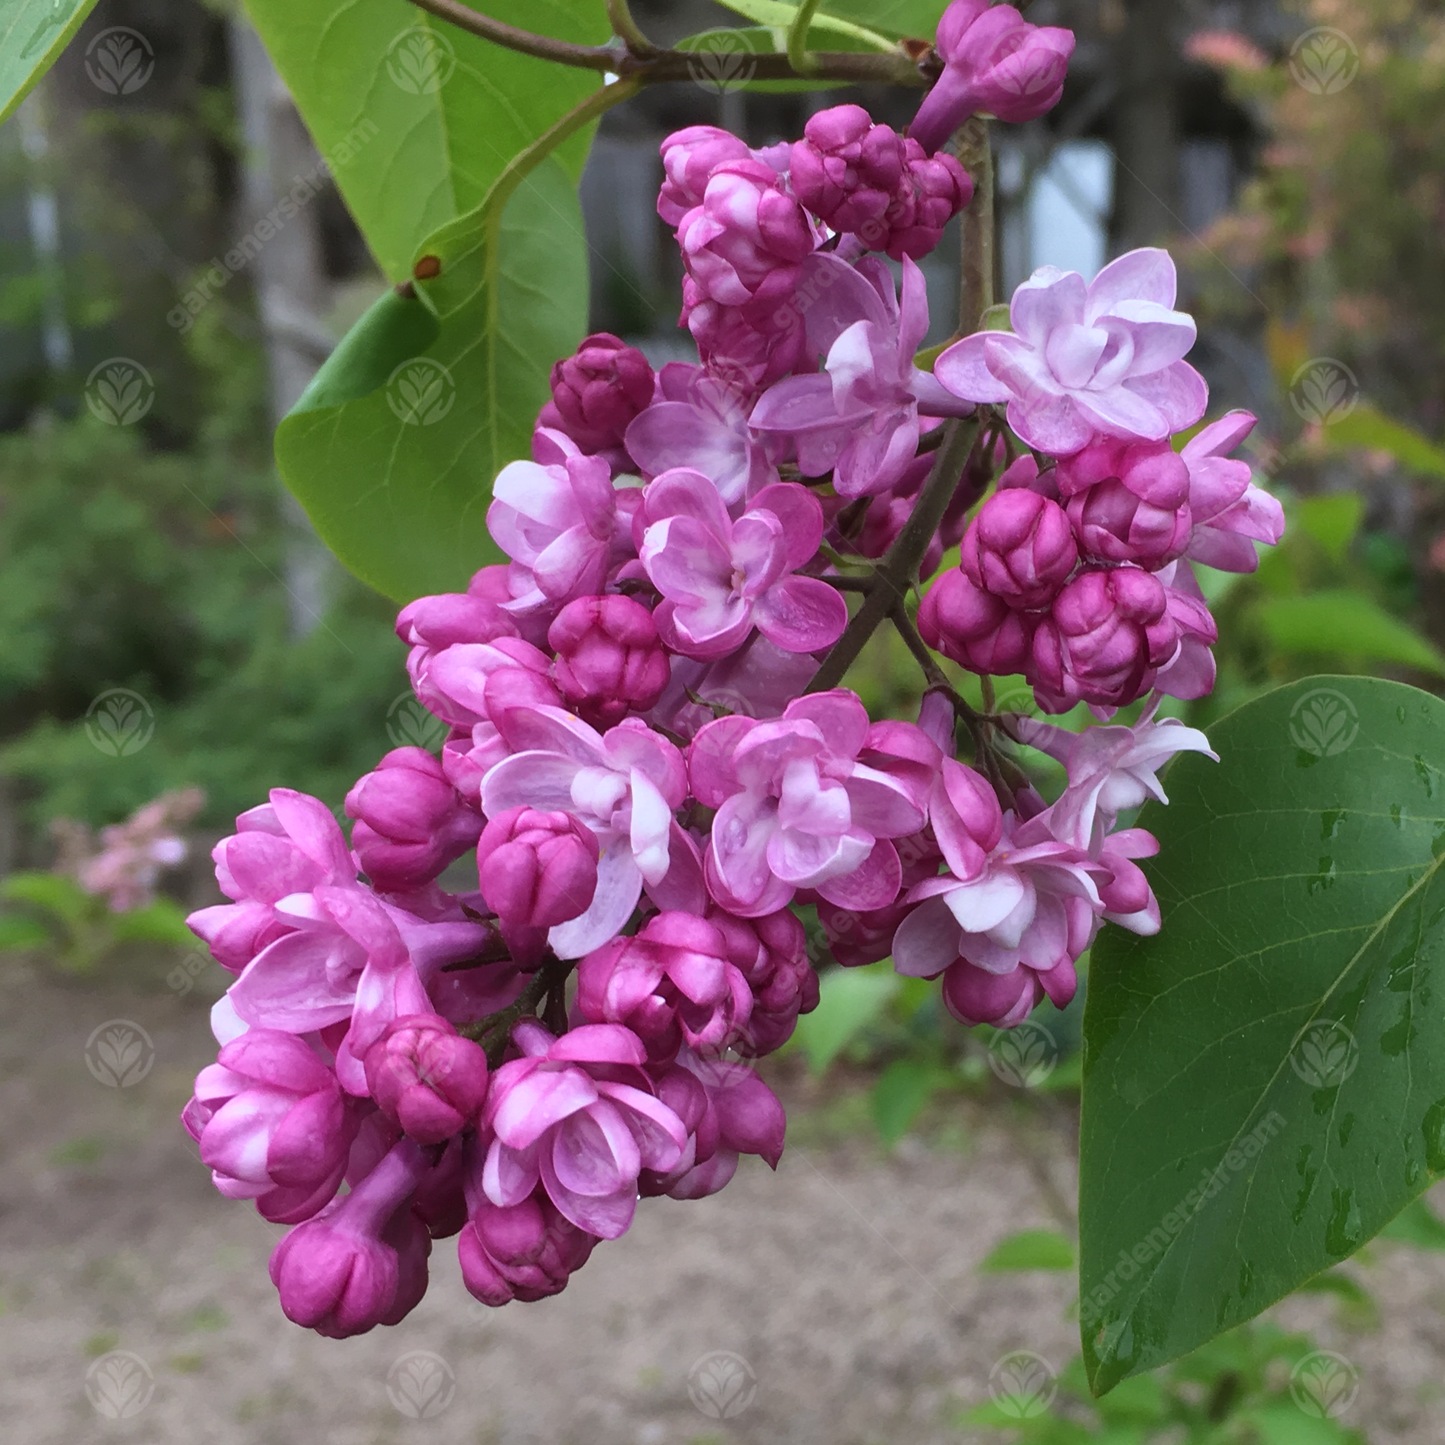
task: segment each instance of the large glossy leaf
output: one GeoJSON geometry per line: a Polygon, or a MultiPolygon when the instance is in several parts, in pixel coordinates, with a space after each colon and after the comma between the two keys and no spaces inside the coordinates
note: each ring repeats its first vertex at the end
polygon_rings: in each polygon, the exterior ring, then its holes
{"type": "MultiPolygon", "coordinates": [[[[599,85],[599,75],[527,57],[484,41],[398,0],[247,0],[247,8],[323,155],[331,159],[335,180],[381,267],[394,282],[407,278],[418,244],[441,226],[478,206],[506,164],[599,85]]],[[[573,42],[602,43],[610,32],[601,0],[489,0],[474,7],[506,22],[573,42]]],[[[555,152],[575,181],[587,153],[590,131],[573,137],[555,152]]]]}
{"type": "Polygon", "coordinates": [[[1445,702],[1413,688],[1376,679],[1325,677],[1290,685],[1244,706],[1211,731],[1221,762],[1183,756],[1165,779],[1171,806],[1147,805],[1139,819],[1162,843],[1148,870],[1163,909],[1163,931],[1145,940],[1109,927],[1094,945],[1086,1010],[1080,1188],[1082,1337],[1095,1391],[1173,1358],[1261,1310],[1360,1247],[1445,1169],[1445,880],[1445,702]]]}
{"type": "Polygon", "coordinates": [[[1289,655],[1351,657],[1395,664],[1445,676],[1445,657],[1428,639],[1406,623],[1387,612],[1366,595],[1356,591],[1337,589],[1296,596],[1267,599],[1259,604],[1260,615],[1275,650],[1289,655]]]}
{"type": "Polygon", "coordinates": [[[8,118],[51,66],[93,8],[96,0],[8,0],[0,9],[0,123],[8,118]]]}
{"type": "Polygon", "coordinates": [[[277,432],[276,451],[283,476],[328,545],[362,579],[399,602],[429,592],[461,589],[476,568],[500,558],[484,524],[492,480],[504,462],[527,455],[535,416],[546,398],[550,365],[573,349],[585,329],[587,298],[586,245],[575,187],[560,165],[548,159],[524,182],[506,207],[497,244],[474,214],[426,239],[425,251],[439,259],[442,273],[426,286],[427,300],[384,296],[337,352],[277,432]]]}

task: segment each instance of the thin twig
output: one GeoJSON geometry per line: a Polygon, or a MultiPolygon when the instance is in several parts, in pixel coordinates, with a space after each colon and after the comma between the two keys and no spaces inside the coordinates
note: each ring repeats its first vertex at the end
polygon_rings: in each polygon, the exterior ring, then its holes
{"type": "MultiPolygon", "coordinates": [[[[419,8],[466,31],[512,50],[567,66],[609,73],[647,84],[697,80],[701,62],[697,53],[675,50],[661,50],[640,54],[621,46],[585,46],[557,40],[508,25],[455,0],[412,0],[419,8]]],[[[878,83],[920,88],[930,83],[918,63],[901,49],[883,53],[855,52],[813,52],[809,77],[845,83],[878,83]]],[[[799,74],[786,54],[761,54],[748,57],[749,79],[758,81],[798,79],[799,74]]]]}
{"type": "Polygon", "coordinates": [[[607,0],[607,13],[615,35],[625,44],[630,55],[641,58],[654,56],[660,52],[660,48],[649,41],[632,15],[627,0],[607,0]]]}

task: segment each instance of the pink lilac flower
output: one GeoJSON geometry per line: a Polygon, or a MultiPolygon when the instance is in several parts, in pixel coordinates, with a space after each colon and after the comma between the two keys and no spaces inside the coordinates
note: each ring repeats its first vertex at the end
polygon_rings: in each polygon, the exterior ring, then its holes
{"type": "Polygon", "coordinates": [[[1015,291],[1011,306],[1012,332],[984,331],[967,336],[943,353],[935,364],[935,376],[953,395],[978,403],[1008,403],[1008,424],[1030,447],[1061,457],[1081,450],[1098,431],[1125,439],[1160,441],[1200,420],[1208,400],[1204,379],[1183,359],[1195,340],[1196,328],[1191,317],[1174,309],[1177,284],[1174,262],[1164,250],[1145,248],[1120,256],[1087,285],[1080,274],[1043,266],[1015,291]]]}
{"type": "Polygon", "coordinates": [[[458,1251],[464,1284],[472,1295],[492,1308],[517,1300],[532,1302],[561,1292],[574,1272],[585,1263],[599,1237],[576,1227],[554,1206],[542,1186],[514,1205],[503,1207],[493,1204],[477,1185],[468,1220],[458,1239],[458,1251]]]}
{"type": "Polygon", "coordinates": [[[971,410],[913,362],[928,327],[926,285],[915,263],[905,259],[901,305],[885,264],[869,257],[853,268],[832,255],[811,256],[801,269],[803,293],[815,297],[805,308],[809,345],[826,355],[824,374],[795,375],[770,387],[754,408],[749,425],[766,434],[794,439],[800,470],[809,477],[833,472],[835,490],[844,498],[879,494],[898,482],[917,452],[920,408],[931,416],[959,415],[971,410]]]}
{"type": "Polygon", "coordinates": [[[703,662],[677,655],[672,656],[669,686],[646,720],[688,740],[723,711],[763,718],[779,716],[787,703],[804,691],[818,667],[812,654],[787,653],[755,631],[739,650],[714,662],[703,662]]]}
{"type": "Polygon", "coordinates": [[[643,353],[609,333],[596,333],[585,338],[574,355],[553,365],[550,380],[552,398],[538,418],[538,426],[562,431],[585,452],[593,453],[620,447],[628,425],[652,401],[655,382],[653,371],[643,353]]]}
{"type": "Polygon", "coordinates": [[[677,1164],[686,1141],[686,1130],[677,1115],[657,1098],[642,1067],[647,1057],[641,1041],[627,1029],[613,1024],[585,1024],[556,1039],[536,1022],[523,1022],[512,1035],[522,1056],[502,1064],[494,1076],[483,1121],[491,1136],[482,1176],[482,1190],[494,1206],[511,1207],[530,1197],[540,1182],[556,1209],[576,1227],[602,1238],[617,1238],[629,1228],[636,1207],[638,1176],[644,1168],[665,1173],[677,1164]]]}
{"type": "Polygon", "coordinates": [[[759,917],[785,907],[799,888],[816,889],[825,899],[861,909],[882,906],[897,896],[902,868],[891,840],[911,834],[922,827],[927,789],[906,773],[898,776],[860,758],[873,755],[879,737],[858,697],[844,689],[796,698],[777,721],[762,723],[741,716],[724,717],[704,727],[688,748],[692,792],[705,806],[717,808],[705,861],[710,893],[723,908],[742,917],[759,917]]]}
{"type": "Polygon", "coordinates": [[[297,1226],[278,1243],[270,1259],[270,1274],[287,1318],[334,1339],[368,1332],[378,1324],[397,1324],[425,1293],[430,1240],[425,1226],[410,1211],[406,1203],[427,1171],[427,1162],[416,1144],[404,1139],[343,1197],[332,1202],[315,1217],[297,1226]]]}
{"type": "Polygon", "coordinates": [[[334,1197],[342,1179],[359,1118],[332,1071],[311,1046],[292,1034],[257,1028],[223,1046],[216,1061],[198,1074],[193,1097],[182,1113],[182,1121],[194,1140],[218,1190],[228,1198],[254,1199],[262,1216],[274,1222],[295,1223],[312,1216],[334,1197]]]}
{"type": "Polygon", "coordinates": [[[812,115],[805,126],[804,139],[792,144],[789,179],[801,204],[836,232],[854,234],[870,249],[884,252],[897,261],[921,258],[935,248],[947,223],[972,197],[973,183],[956,159],[946,154],[929,159],[917,141],[905,139],[887,125],[875,124],[866,110],[856,105],[839,105],[812,115]]]}
{"type": "Polygon", "coordinates": [[[458,1035],[450,1023],[434,1014],[428,1013],[396,1018],[367,1049],[364,1060],[368,1090],[383,1114],[419,1145],[439,1145],[468,1128],[476,1127],[486,1095],[488,1075],[486,1055],[477,1044],[458,1035]]]}
{"type": "Polygon", "coordinates": [[[666,473],[647,486],[642,514],[646,528],[639,554],[644,571],[665,598],[653,614],[663,640],[673,650],[702,661],[714,661],[736,651],[755,627],[776,646],[791,652],[815,652],[833,644],[847,625],[847,607],[840,593],[822,580],[796,573],[816,557],[823,533],[822,506],[805,488],[790,482],[767,487],[752,499],[748,510],[734,523],[714,485],[702,474],[683,470],[666,473]]]}
{"type": "Polygon", "coordinates": [[[680,467],[700,472],[713,482],[730,511],[739,509],[744,500],[779,478],[776,468],[748,427],[748,401],[752,389],[698,367],[670,362],[658,376],[658,399],[629,426],[625,444],[641,473],[649,479],[680,467]]]}
{"type": "Polygon", "coordinates": [[[436,878],[446,866],[476,844],[483,822],[478,812],[464,804],[434,755],[421,747],[404,747],[384,755],[374,771],[361,778],[346,795],[345,811],[355,821],[350,842],[358,865],[379,891],[390,892],[418,888],[436,878]]]}
{"type": "Polygon", "coordinates": [[[1093,848],[1103,834],[1109,833],[1118,817],[1141,806],[1147,800],[1168,801],[1156,774],[1174,755],[1186,751],[1198,752],[1218,761],[1204,733],[1172,718],[1154,720],[1157,699],[1134,725],[1091,726],[1078,733],[1025,716],[1012,718],[1010,728],[1025,745],[1050,755],[1065,766],[1069,786],[1050,812],[1055,835],[1080,847],[1093,848]]]}
{"type": "Polygon", "coordinates": [[[685,1045],[679,1052],[675,1066],[659,1078],[657,1086],[660,1098],[702,1105],[687,1120],[687,1141],[676,1164],[669,1171],[645,1170],[639,1182],[644,1196],[666,1195],[678,1199],[701,1199],[717,1192],[733,1178],[742,1154],[756,1154],[776,1170],[784,1145],[786,1118],[781,1102],[753,1068],[737,1063],[701,1058],[685,1045]]]}
{"type": "Polygon", "coordinates": [[[748,981],[729,958],[728,940],[711,922],[682,912],[664,912],[653,916],[633,938],[615,938],[584,958],[579,966],[576,1008],[588,1022],[624,1024],[644,1042],[650,1062],[665,1062],[674,1057],[684,1040],[692,1049],[721,1046],[749,1022],[754,1000],[748,981]]]}
{"type": "Polygon", "coordinates": [[[1008,123],[1020,123],[1040,117],[1059,102],[1075,40],[1072,31],[1056,27],[1039,27],[1026,22],[1012,5],[990,5],[990,0],[953,0],[939,22],[934,48],[944,63],[944,72],[927,95],[908,131],[927,153],[936,151],[975,112],[987,112],[1008,123]]]}
{"type": "Polygon", "coordinates": [[[730,162],[754,159],[754,154],[742,140],[728,131],[712,126],[698,124],[667,135],[660,147],[665,177],[657,203],[658,214],[670,225],[677,226],[688,212],[702,203],[708,182],[720,167],[730,162]]]}
{"type": "Polygon", "coordinates": [[[1255,543],[1277,544],[1286,524],[1280,501],[1253,483],[1248,463],[1227,457],[1251,432],[1257,419],[1247,411],[1235,410],[1200,431],[1184,447],[1179,457],[1188,469],[1189,514],[1194,525],[1183,554],[1191,560],[1229,572],[1253,572],[1259,563],[1255,543]]]}
{"type": "Polygon", "coordinates": [[[698,897],[695,847],[673,820],[687,790],[685,765],[676,747],[637,719],[628,719],[602,736],[573,716],[553,707],[509,709],[498,726],[512,754],[488,772],[481,791],[484,811],[492,818],[516,806],[572,814],[596,835],[600,850],[596,891],[585,913],[549,929],[549,944],[562,958],[577,958],[591,952],[623,929],[637,904],[644,884],[660,907],[698,897]]]}
{"type": "Polygon", "coordinates": [[[54,871],[75,878],[85,892],[106,897],[110,910],[123,913],[153,903],[160,873],[185,861],[189,848],[179,830],[204,806],[205,794],[198,788],[189,788],[167,793],[139,807],[125,822],[101,828],[98,845],[87,826],[67,819],[55,819],[50,828],[60,845],[54,871]]]}
{"type": "Polygon", "coordinates": [[[793,1034],[799,1014],[811,1012],[819,1003],[818,976],[808,957],[806,931],[798,918],[788,909],[746,920],[713,906],[706,917],[722,936],[728,960],[741,974],[753,994],[752,1005],[744,1025],[734,1027],[728,1042],[741,1054],[758,1057],[775,1051],[793,1034]]]}
{"type": "Polygon", "coordinates": [[[632,598],[616,595],[576,599],[563,608],[549,628],[548,641],[555,654],[554,675],[559,691],[587,723],[604,728],[618,723],[630,713],[645,713],[658,702],[669,680],[669,662],[650,611],[632,598]]]}
{"type": "Polygon", "coordinates": [[[494,539],[512,560],[509,578],[511,599],[502,604],[503,610],[521,616],[541,614],[549,617],[573,598],[603,593],[610,579],[632,555],[631,517],[641,499],[639,490],[614,487],[610,465],[602,458],[582,455],[570,438],[559,433],[541,431],[543,461],[515,461],[502,468],[493,485],[493,500],[488,510],[488,527],[494,539]]]}
{"type": "Polygon", "coordinates": [[[1130,562],[1153,571],[1182,555],[1191,533],[1190,485],[1187,465],[1167,442],[1131,442],[1101,435],[1079,452],[1060,461],[1054,472],[1054,482],[1078,537],[1084,555],[1112,562],[1130,562]]]}

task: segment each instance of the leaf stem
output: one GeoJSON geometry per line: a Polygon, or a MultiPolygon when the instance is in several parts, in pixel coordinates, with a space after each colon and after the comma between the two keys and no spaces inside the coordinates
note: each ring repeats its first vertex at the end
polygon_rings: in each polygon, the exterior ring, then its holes
{"type": "Polygon", "coordinates": [[[807,38],[813,18],[819,8],[820,0],[800,0],[796,13],[787,31],[786,44],[787,57],[793,69],[800,75],[814,75],[815,58],[807,49],[807,38]]]}
{"type": "Polygon", "coordinates": [[[629,55],[640,58],[654,56],[659,53],[659,47],[649,41],[632,15],[627,0],[607,0],[607,12],[615,35],[625,43],[629,55]]]}

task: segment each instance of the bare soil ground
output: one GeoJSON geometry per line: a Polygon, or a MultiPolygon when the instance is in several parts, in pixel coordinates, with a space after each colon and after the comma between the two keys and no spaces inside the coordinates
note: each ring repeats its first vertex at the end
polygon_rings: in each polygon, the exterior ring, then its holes
{"type": "MultiPolygon", "coordinates": [[[[845,1098],[785,1075],[780,1082],[797,1128],[776,1178],[754,1160],[720,1196],[699,1203],[647,1202],[624,1240],[601,1247],[560,1298],[491,1312],[464,1293],[451,1241],[436,1246],[429,1296],[403,1325],[346,1342],[320,1340],[282,1317],[264,1265],[279,1230],[215,1194],[176,1118],[195,1072],[212,1054],[204,1008],[191,998],[56,984],[8,963],[0,994],[0,1431],[5,1445],[242,1445],[367,1445],[424,1440],[439,1445],[772,1445],[951,1445],[987,1439],[950,1423],[958,1408],[985,1399],[990,1368],[1005,1353],[1026,1348],[1061,1367],[1076,1350],[1066,1275],[977,1275],[974,1267],[1001,1238],[1021,1228],[1055,1224],[1048,1201],[1072,1196],[1069,1117],[1011,1103],[950,1105],[950,1119],[883,1158],[845,1098]],[[129,1087],[108,1087],[87,1068],[87,1041],[99,1025],[118,1018],[143,1027],[154,1044],[154,1066],[129,1087]]],[[[1309,1325],[1361,1369],[1361,1392],[1349,1418],[1377,1445],[1438,1445],[1445,1361],[1445,1259],[1383,1245],[1366,1275],[1382,1304],[1380,1328],[1368,1335],[1343,1334],[1327,1300],[1291,1301],[1286,1322],[1309,1325]]]]}

